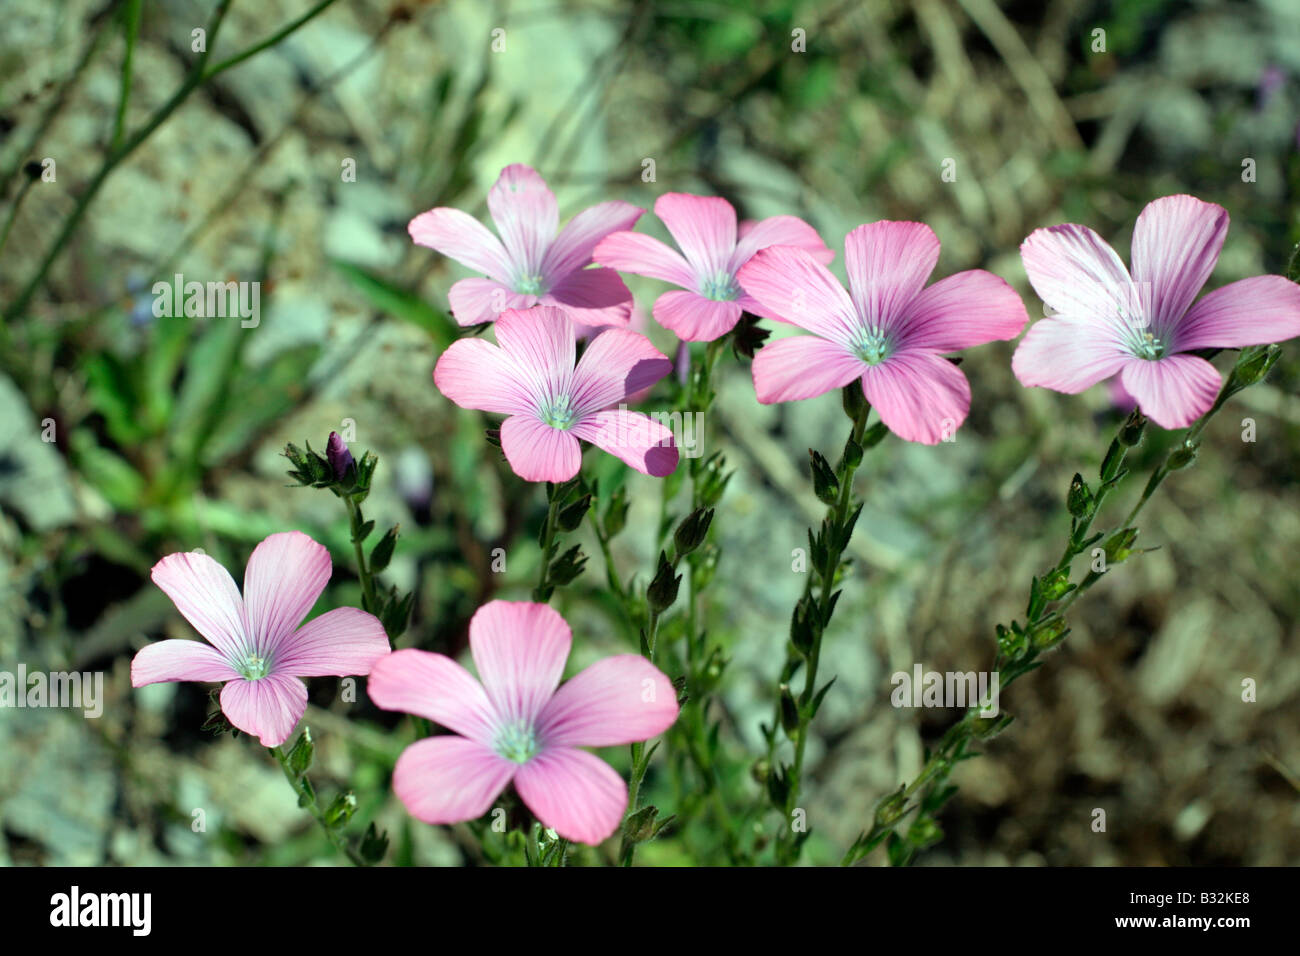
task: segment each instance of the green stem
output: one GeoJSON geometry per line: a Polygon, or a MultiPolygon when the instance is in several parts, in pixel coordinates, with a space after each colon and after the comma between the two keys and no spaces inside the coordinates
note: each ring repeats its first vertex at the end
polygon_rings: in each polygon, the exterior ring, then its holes
{"type": "Polygon", "coordinates": [[[285,776],[298,796],[300,806],[307,810],[323,829],[330,842],[356,866],[363,867],[367,865],[359,853],[350,846],[348,842],[337,829],[329,825],[316,799],[315,791],[307,782],[305,776],[296,775],[289,766],[287,756],[280,746],[267,748],[279,764],[285,776]]]}
{"type": "Polygon", "coordinates": [[[553,483],[547,483],[548,506],[541,541],[541,563],[538,581],[532,595],[535,602],[546,603],[550,597],[548,575],[556,548],[557,520],[560,503],[559,486],[553,483]]]}
{"type": "MultiPolygon", "coordinates": [[[[789,768],[784,812],[785,820],[777,846],[777,861],[783,865],[791,865],[798,859],[801,842],[795,838],[791,822],[800,797],[803,771],[817,687],[817,680],[823,639],[832,614],[835,580],[851,535],[841,533],[847,527],[855,476],[861,460],[860,452],[857,460],[847,459],[841,464],[837,497],[828,508],[828,519],[822,526],[827,529],[825,564],[818,571],[821,587],[817,603],[818,624],[814,627],[812,645],[805,654],[804,683],[798,699],[797,722],[792,734],[795,747],[793,764],[789,768]]],[[[851,445],[861,450],[870,410],[869,403],[860,401],[851,431],[851,445]]],[[[811,594],[811,574],[804,593],[811,594]]],[[[780,705],[778,701],[776,722],[780,722],[780,705]]]]}
{"type": "Polygon", "coordinates": [[[123,9],[123,27],[125,39],[125,49],[121,72],[120,94],[110,148],[115,149],[120,145],[125,132],[125,123],[132,83],[132,63],[140,22],[141,0],[127,0],[123,9]]]}
{"type": "Polygon", "coordinates": [[[344,497],[350,521],[351,538],[357,563],[358,575],[362,587],[363,609],[373,614],[377,606],[374,577],[370,570],[364,549],[364,543],[361,533],[364,522],[364,517],[360,507],[350,496],[344,497]]]}

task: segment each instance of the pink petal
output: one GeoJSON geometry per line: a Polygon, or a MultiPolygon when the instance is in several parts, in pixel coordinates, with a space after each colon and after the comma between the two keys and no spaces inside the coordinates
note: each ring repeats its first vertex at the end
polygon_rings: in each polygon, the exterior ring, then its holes
{"type": "Polygon", "coordinates": [[[1300,336],[1300,286],[1284,277],[1268,275],[1250,278],[1231,283],[1206,295],[1192,306],[1175,330],[1170,348],[1182,351],[1212,347],[1231,348],[1278,343],[1300,336]]]}
{"type": "Polygon", "coordinates": [[[301,677],[368,675],[376,662],[390,653],[390,644],[383,626],[375,616],[358,608],[342,607],[327,612],[313,619],[282,641],[276,651],[273,666],[275,672],[301,677]]]}
{"type": "Polygon", "coordinates": [[[764,404],[811,398],[848,384],[863,375],[867,365],[843,346],[817,337],[796,335],[769,343],[755,355],[752,365],[752,374],[758,400],[764,404]]]}
{"type": "Polygon", "coordinates": [[[883,221],[861,225],[849,233],[845,241],[845,260],[851,294],[859,315],[878,328],[888,332],[904,319],[908,307],[921,291],[937,263],[940,250],[939,240],[931,228],[921,223],[883,221]]]}
{"type": "Polygon", "coordinates": [[[609,235],[631,229],[644,213],[643,209],[621,201],[610,201],[595,205],[574,216],[554,240],[547,252],[542,265],[543,273],[551,275],[566,275],[591,263],[596,246],[609,235]]]}
{"type": "Polygon", "coordinates": [[[564,430],[551,427],[530,413],[509,417],[502,423],[500,433],[502,450],[515,473],[526,481],[564,482],[572,478],[580,471],[582,454],[579,442],[572,429],[564,430]]]}
{"type": "Polygon", "coordinates": [[[1132,355],[1121,346],[1112,328],[1093,321],[1057,316],[1037,321],[1018,345],[1012,359],[1012,367],[1017,380],[1026,387],[1039,386],[1070,394],[1076,394],[1119,372],[1132,355]]]}
{"type": "Polygon", "coordinates": [[[697,280],[689,263],[676,251],[653,237],[632,232],[620,232],[607,237],[598,244],[593,254],[596,262],[614,269],[661,280],[686,288],[695,288],[697,280]]]}
{"type": "Polygon", "coordinates": [[[428,824],[452,824],[476,819],[484,815],[511,780],[519,766],[501,757],[485,744],[456,736],[437,736],[423,739],[406,748],[398,758],[393,773],[393,790],[411,815],[428,824]]]}
{"type": "Polygon", "coordinates": [[[501,312],[507,309],[526,309],[537,303],[537,296],[517,293],[494,279],[468,278],[453,283],[448,294],[450,310],[457,323],[462,327],[495,321],[501,312]]]}
{"type": "Polygon", "coordinates": [[[567,392],[575,364],[576,348],[573,320],[566,310],[549,305],[539,305],[525,311],[509,310],[502,313],[495,326],[496,339],[511,361],[514,373],[530,397],[530,407],[537,407],[539,402],[567,392]]]}
{"type": "Polygon", "coordinates": [[[626,326],[629,322],[633,301],[632,295],[617,272],[611,269],[597,267],[573,271],[553,285],[541,299],[542,303],[562,306],[579,328],[575,331],[591,330],[610,325],[626,326]]]}
{"type": "Polygon", "coordinates": [[[485,226],[463,211],[452,208],[439,207],[418,215],[409,222],[408,231],[414,242],[430,248],[482,274],[505,281],[512,278],[512,267],[505,249],[498,238],[485,226]]]}
{"type": "Polygon", "coordinates": [[[1067,224],[1035,230],[1021,245],[1022,260],[1031,284],[1043,302],[1059,313],[1078,318],[1116,322],[1120,311],[1132,316],[1141,312],[1141,300],[1123,263],[1111,247],[1092,230],[1080,225],[1067,224]]]}
{"type": "MultiPolygon", "coordinates": [[[[516,271],[508,278],[518,278],[524,275],[540,275],[547,249],[555,238],[558,225],[558,211],[555,197],[537,171],[521,164],[513,164],[503,170],[488,194],[488,207],[516,271]]],[[[493,276],[505,280],[506,276],[493,276]]]]}
{"type": "Polygon", "coordinates": [[[971,394],[968,380],[956,366],[936,353],[919,351],[903,351],[895,354],[879,365],[868,366],[863,376],[864,394],[889,429],[903,439],[931,445],[952,436],[967,416],[971,394]]]}
{"type": "Polygon", "coordinates": [[[330,555],[325,547],[300,531],[271,534],[256,546],[246,566],[243,589],[246,620],[256,647],[268,652],[275,650],[283,639],[289,636],[312,608],[328,583],[332,570],[330,555]]]}
{"type": "Polygon", "coordinates": [[[512,361],[501,348],[479,338],[465,338],[452,343],[439,358],[434,373],[435,384],[441,393],[460,407],[504,414],[518,414],[532,411],[537,407],[536,400],[512,361]]]}
{"type": "Polygon", "coordinates": [[[672,362],[654,347],[647,337],[629,329],[614,328],[602,331],[592,339],[575,369],[572,383],[571,400],[579,415],[604,409],[623,401],[630,395],[650,387],[672,371],[672,362]]]}
{"type": "Polygon", "coordinates": [[[828,269],[804,250],[786,246],[773,246],[759,251],[737,272],[737,279],[746,293],[783,321],[791,323],[832,341],[849,344],[860,323],[852,300],[828,269]]]}
{"type": "Polygon", "coordinates": [[[657,199],[654,206],[655,214],[661,219],[700,278],[706,278],[722,272],[730,273],[728,265],[737,240],[737,223],[734,209],[728,201],[719,197],[705,197],[681,193],[665,193],[657,199]]]}
{"type": "Polygon", "coordinates": [[[619,827],[628,803],[627,787],[622,778],[606,763],[590,753],[573,749],[562,748],[544,751],[520,767],[514,778],[519,795],[540,821],[566,839],[583,844],[597,845],[613,834],[619,827]]]}
{"type": "Polygon", "coordinates": [[[256,680],[234,679],[224,685],[220,694],[220,708],[233,726],[258,738],[264,747],[280,746],[288,739],[305,711],[307,700],[306,685],[296,677],[282,674],[271,674],[256,680]]]}
{"type": "Polygon", "coordinates": [[[382,709],[412,714],[426,718],[467,738],[490,745],[497,729],[497,719],[483,687],[465,668],[444,655],[409,648],[396,651],[380,659],[371,670],[368,680],[368,693],[372,701],[382,709]]]}
{"type": "Polygon", "coordinates": [[[1170,429],[1185,428],[1209,410],[1217,396],[1221,383],[1221,376],[1209,362],[1196,356],[1177,354],[1154,360],[1132,359],[1122,368],[1121,379],[1123,386],[1137,401],[1143,413],[1162,428],[1170,429]]]}
{"type": "Polygon", "coordinates": [[[827,247],[815,229],[798,217],[787,215],[781,215],[764,219],[743,229],[728,264],[728,270],[733,273],[760,249],[776,245],[792,246],[804,249],[817,261],[828,265],[834,258],[835,253],[827,247]]]}
{"type": "Polygon", "coordinates": [[[899,344],[911,348],[929,349],[940,352],[952,352],[998,340],[1010,340],[1018,335],[1028,320],[1026,309],[1018,293],[1001,278],[982,270],[970,270],[947,277],[922,290],[913,302],[899,331],[899,344]]]}
{"type": "Polygon", "coordinates": [[[676,720],[678,713],[677,694],[667,677],[641,655],[626,654],[601,659],[564,683],[546,705],[538,720],[537,733],[546,746],[576,746],[597,747],[614,746],[647,740],[665,731],[676,720]]]}
{"type": "Polygon", "coordinates": [[[693,291],[685,290],[674,290],[661,294],[653,306],[653,315],[660,325],[674,332],[684,341],[712,341],[731,331],[740,319],[742,308],[739,302],[711,300],[693,291]]]}
{"type": "Polygon", "coordinates": [[[1208,279],[1216,264],[1228,230],[1229,216],[1222,207],[1185,195],[1174,195],[1157,199],[1147,205],[1139,216],[1134,228],[1131,254],[1133,279],[1143,291],[1147,317],[1157,337],[1162,337],[1178,323],[1208,279]]]}
{"type": "Polygon", "coordinates": [[[472,617],[469,627],[470,648],[481,681],[499,720],[506,723],[525,722],[531,724],[551,697],[560,681],[572,642],[571,629],[557,611],[545,604],[494,600],[480,607],[472,617]]]}
{"type": "Polygon", "coordinates": [[[570,432],[612,454],[641,473],[656,477],[664,477],[676,469],[680,457],[672,432],[668,427],[644,414],[624,409],[615,409],[588,414],[573,425],[570,432]]]}
{"type": "Polygon", "coordinates": [[[131,666],[132,686],[137,687],[159,682],[178,681],[225,681],[240,678],[239,674],[219,651],[211,645],[196,641],[171,639],[148,644],[135,654],[131,666]]]}
{"type": "Polygon", "coordinates": [[[224,567],[207,555],[182,552],[166,556],[152,568],[151,579],[166,593],[190,624],[228,659],[241,658],[249,642],[246,636],[243,601],[233,580],[224,567]]]}

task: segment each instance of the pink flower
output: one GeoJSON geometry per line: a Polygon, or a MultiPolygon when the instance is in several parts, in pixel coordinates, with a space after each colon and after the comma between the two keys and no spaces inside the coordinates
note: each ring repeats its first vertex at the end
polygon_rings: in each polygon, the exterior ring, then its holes
{"type": "Polygon", "coordinates": [[[1169,429],[1187,426],[1209,410],[1221,386],[1220,375],[1208,361],[1187,352],[1208,348],[1230,348],[1273,343],[1300,335],[1300,287],[1280,276],[1261,276],[1233,282],[1192,303],[1213,270],[1228,229],[1228,214],[1223,208],[1183,194],[1156,199],[1145,207],[1134,226],[1131,275],[1113,249],[1090,228],[1069,224],[1036,230],[1022,243],[1021,254],[1031,285],[1056,314],[1033,325],[1013,356],[1013,368],[1020,383],[1075,394],[1115,374],[1148,418],[1169,429]]]}
{"type": "Polygon", "coordinates": [[[738,235],[735,209],[725,199],[670,192],[659,197],[653,208],[685,255],[679,253],[654,238],[631,232],[618,232],[600,241],[594,253],[595,261],[612,268],[670,282],[682,289],[662,294],[653,305],[653,315],[659,323],[687,341],[711,341],[731,331],[744,311],[770,318],[777,318],[744,292],[735,279],[738,269],[759,250],[774,245],[789,245],[804,249],[819,262],[829,263],[834,256],[810,225],[793,216],[778,216],[742,225],[738,235]]]}
{"type": "Polygon", "coordinates": [[[207,555],[183,552],[167,555],[153,567],[151,577],[208,643],[174,638],[150,644],[135,654],[131,669],[133,687],[168,681],[226,682],[220,693],[221,708],[231,724],[271,747],[285,743],[306,709],[307,691],[302,677],[364,675],[390,651],[388,639],[377,617],[350,606],[329,611],[298,627],[323,591],[332,571],[328,550],[304,534],[296,531],[267,536],[254,550],[246,567],[243,598],[227,570],[207,555]]]}
{"type": "Polygon", "coordinates": [[[541,305],[526,311],[506,310],[495,325],[498,346],[476,338],[461,339],[450,346],[439,359],[433,375],[438,389],[458,406],[508,415],[501,427],[501,446],[513,470],[524,480],[562,482],[577,474],[581,465],[580,439],[591,442],[645,474],[662,478],[677,467],[678,455],[670,429],[646,415],[614,407],[671,372],[672,364],[645,336],[628,329],[607,329],[594,337],[575,366],[574,323],[566,310],[541,305]]]}
{"type": "Polygon", "coordinates": [[[1028,319],[1021,298],[1001,278],[981,270],[964,271],[924,287],[939,258],[940,244],[932,229],[921,223],[883,221],[860,226],[846,236],[845,253],[850,292],[846,292],[828,269],[803,250],[780,246],[762,250],[739,271],[738,279],[747,293],[773,312],[815,334],[781,339],[765,346],[753,359],[753,376],[758,399],[767,404],[817,396],[860,379],[866,398],[893,432],[906,440],[932,444],[952,435],[968,414],[971,388],[963,373],[942,354],[997,340],[1013,339],[1028,319]]]}
{"type": "Polygon", "coordinates": [[[557,612],[545,604],[496,600],[478,609],[470,623],[469,641],[479,680],[447,656],[413,649],[399,650],[377,664],[369,678],[369,694],[378,707],[422,716],[447,728],[455,735],[428,737],[408,747],[399,757],[393,775],[393,788],[412,816],[431,824],[448,824],[479,818],[510,782],[538,820],[569,840],[596,845],[616,831],[627,806],[628,792],[624,781],[607,763],[578,747],[609,747],[643,741],[664,732],[678,716],[676,693],[665,675],[639,655],[620,655],[601,659],[563,684],[559,684],[571,646],[571,629],[557,612]]]}
{"type": "Polygon", "coordinates": [[[605,235],[632,227],[645,210],[620,201],[603,202],[578,213],[557,236],[558,216],[556,199],[539,174],[525,165],[506,166],[489,193],[488,206],[501,238],[463,211],[442,206],[416,216],[407,226],[412,239],[486,276],[460,280],[452,285],[449,295],[451,310],[458,323],[464,326],[492,321],[505,309],[524,309],[539,303],[568,307],[580,328],[627,324],[632,295],[614,269],[586,268],[592,261],[592,250],[605,235]]]}

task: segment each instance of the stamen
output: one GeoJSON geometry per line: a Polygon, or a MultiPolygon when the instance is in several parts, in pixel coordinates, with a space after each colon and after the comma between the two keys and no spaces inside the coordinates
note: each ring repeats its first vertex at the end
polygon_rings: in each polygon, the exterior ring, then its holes
{"type": "Polygon", "coordinates": [[[563,430],[570,428],[577,417],[570,398],[566,393],[552,399],[548,405],[544,405],[540,411],[540,416],[543,422],[552,427],[563,430]]]}
{"type": "Polygon", "coordinates": [[[715,301],[733,301],[739,296],[740,291],[731,273],[723,271],[701,281],[700,293],[703,297],[715,301]]]}
{"type": "Polygon", "coordinates": [[[536,735],[531,725],[522,721],[502,728],[494,741],[494,748],[503,758],[519,764],[525,763],[537,754],[540,748],[536,735]]]}

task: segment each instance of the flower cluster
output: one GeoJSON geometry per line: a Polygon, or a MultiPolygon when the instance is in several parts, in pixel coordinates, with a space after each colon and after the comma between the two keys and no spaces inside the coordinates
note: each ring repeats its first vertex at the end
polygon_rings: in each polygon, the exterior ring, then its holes
{"type": "MultiPolygon", "coordinates": [[[[646,475],[663,478],[679,467],[679,449],[663,420],[630,409],[675,368],[632,322],[634,299],[619,273],[632,273],[673,285],[653,302],[652,317],[686,344],[752,336],[757,318],[787,332],[753,351],[752,378],[757,402],[771,405],[842,390],[854,428],[838,467],[813,453],[814,490],[831,509],[820,535],[810,534],[822,594],[801,599],[769,744],[771,757],[778,725],[796,742],[795,764],[767,781],[778,806],[796,801],[807,728],[826,690],[815,687],[820,641],[834,607],[836,575],[856,518],[850,488],[861,453],[889,433],[930,446],[953,436],[971,409],[971,384],[952,356],[965,349],[1018,336],[1029,321],[1022,298],[1005,280],[980,269],[929,281],[940,259],[940,239],[922,222],[871,222],[852,229],[843,243],[844,286],[829,267],[835,256],[810,225],[790,215],[741,224],[725,199],[667,192],[653,208],[677,248],[633,229],[645,210],[615,200],[586,209],[559,230],[556,198],[535,170],[514,164],[504,170],[486,198],[496,233],[458,209],[434,208],[409,222],[410,237],[476,273],[450,285],[449,308],[461,327],[492,326],[493,341],[467,334],[442,352],[433,375],[438,390],[456,405],[502,416],[498,442],[512,470],[525,481],[553,483],[545,535],[575,528],[592,501],[580,479],[585,441],[646,475]],[[806,659],[806,686],[798,699],[785,684],[806,659]],[[881,425],[866,428],[871,408],[881,425]]],[[[510,786],[539,822],[567,840],[596,845],[617,831],[629,809],[629,786],[611,766],[584,749],[641,743],[669,731],[679,717],[678,690],[654,662],[654,620],[677,596],[677,563],[704,543],[722,485],[694,499],[693,534],[678,533],[675,557],[662,554],[649,592],[650,634],[642,653],[606,657],[562,683],[573,637],[566,621],[546,604],[494,600],[477,609],[468,633],[477,678],[449,656],[410,648],[393,651],[381,620],[357,607],[331,609],[300,626],[324,591],[333,569],[327,549],[298,531],[271,535],[251,552],[241,592],[221,564],[201,553],[169,554],[154,567],[152,577],[206,642],[168,639],[139,650],[131,669],[135,686],[162,681],[222,682],[219,705],[230,723],[275,749],[287,741],[306,710],[308,677],[369,675],[369,696],[378,707],[420,717],[451,732],[422,738],[402,752],[393,774],[393,790],[414,817],[434,825],[480,818],[510,786]]],[[[1181,429],[1210,412],[1222,385],[1212,350],[1269,344],[1300,335],[1300,286],[1278,275],[1244,279],[1197,298],[1217,262],[1229,226],[1226,210],[1187,195],[1150,202],[1135,222],[1131,270],[1096,232],[1074,223],[1037,230],[1020,247],[1029,282],[1053,314],[1032,325],[1014,352],[1011,367],[1020,383],[1072,394],[1108,380],[1158,426],[1181,429]]],[[[356,476],[374,470],[372,457],[359,464],[334,434],[324,459],[297,458],[300,482],[355,496],[356,476]]],[[[1069,502],[1079,548],[1102,498],[1118,479],[1122,451],[1105,466],[1096,498],[1078,477],[1069,502]]],[[[1074,548],[1036,592],[1040,616],[1060,634],[1064,624],[1042,615],[1047,602],[1064,596],[1074,548]]],[[[633,792],[645,771],[645,751],[634,745],[633,792]]],[[[396,528],[379,550],[379,571],[391,557],[396,528]]],[[[605,511],[604,535],[622,526],[610,518],[626,501],[605,511]]],[[[354,509],[354,542],[365,523],[354,509]]]]}

